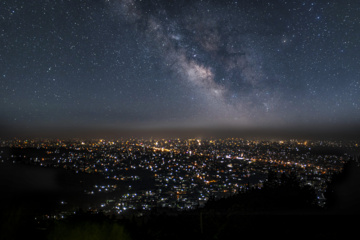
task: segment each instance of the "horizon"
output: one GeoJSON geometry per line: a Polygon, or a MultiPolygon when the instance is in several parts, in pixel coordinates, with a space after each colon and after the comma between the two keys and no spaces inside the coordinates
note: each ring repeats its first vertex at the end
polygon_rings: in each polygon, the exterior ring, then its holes
{"type": "Polygon", "coordinates": [[[360,129],[360,125],[351,125],[346,127],[345,126],[319,126],[307,127],[303,126],[273,127],[255,127],[207,126],[200,127],[196,126],[192,127],[185,126],[177,127],[128,127],[124,128],[102,127],[90,127],[44,128],[2,128],[0,139],[9,139],[13,138],[28,139],[42,138],[53,139],[72,139],[76,138],[85,139],[113,139],[128,138],[132,137],[137,138],[224,138],[238,138],[264,140],[287,140],[291,139],[314,140],[327,140],[348,141],[359,140],[360,129]]]}

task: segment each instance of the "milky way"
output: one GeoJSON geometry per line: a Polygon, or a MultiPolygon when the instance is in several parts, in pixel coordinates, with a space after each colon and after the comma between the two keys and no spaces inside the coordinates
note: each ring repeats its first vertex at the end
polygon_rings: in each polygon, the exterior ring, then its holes
{"type": "Polygon", "coordinates": [[[34,1],[6,0],[1,2],[0,17],[1,25],[0,68],[1,74],[0,125],[4,128],[26,128],[44,127],[50,129],[65,127],[116,128],[210,126],[262,127],[273,126],[308,126],[322,124],[341,126],[360,122],[360,3],[356,1],[186,1],[142,1],[130,0],[54,1],[48,0],[34,1]]]}

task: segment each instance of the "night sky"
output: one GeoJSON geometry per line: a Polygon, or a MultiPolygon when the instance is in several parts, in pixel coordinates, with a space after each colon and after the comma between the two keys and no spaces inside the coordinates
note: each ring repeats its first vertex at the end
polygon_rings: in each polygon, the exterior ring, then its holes
{"type": "Polygon", "coordinates": [[[0,8],[0,126],[3,131],[11,129],[74,129],[78,128],[97,129],[117,129],[210,127],[261,128],[291,126],[331,126],[336,128],[360,123],[360,0],[305,1],[256,1],[234,0],[230,1],[112,0],[1,0],[0,8]]]}

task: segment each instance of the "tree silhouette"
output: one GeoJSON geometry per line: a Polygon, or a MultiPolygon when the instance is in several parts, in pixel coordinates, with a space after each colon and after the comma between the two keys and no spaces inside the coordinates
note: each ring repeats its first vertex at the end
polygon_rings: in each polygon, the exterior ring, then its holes
{"type": "Polygon", "coordinates": [[[326,201],[325,207],[329,212],[334,211],[338,213],[360,213],[360,167],[355,161],[351,160],[344,164],[341,172],[336,173],[332,175],[330,182],[328,182],[326,191],[324,194],[326,201]]]}

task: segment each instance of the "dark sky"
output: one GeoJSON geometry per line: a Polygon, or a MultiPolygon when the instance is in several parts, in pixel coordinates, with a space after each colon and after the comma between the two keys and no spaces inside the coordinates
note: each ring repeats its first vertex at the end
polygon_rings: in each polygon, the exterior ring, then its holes
{"type": "Polygon", "coordinates": [[[221,127],[260,128],[290,126],[349,126],[360,122],[360,1],[351,0],[309,1],[255,1],[235,0],[231,1],[111,0],[1,0],[0,7],[0,124],[2,129],[71,129],[81,128],[98,129],[204,127],[221,127]]]}

